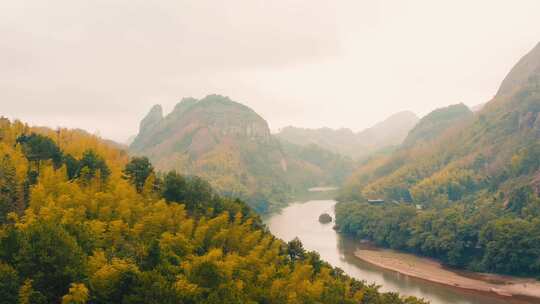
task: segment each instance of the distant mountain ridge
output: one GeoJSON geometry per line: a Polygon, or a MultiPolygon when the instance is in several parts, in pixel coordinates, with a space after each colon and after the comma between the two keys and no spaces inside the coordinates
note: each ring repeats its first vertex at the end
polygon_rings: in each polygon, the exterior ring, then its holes
{"type": "MultiPolygon", "coordinates": [[[[500,174],[504,175],[505,170],[511,170],[504,166],[517,162],[518,154],[528,149],[533,149],[540,140],[540,44],[539,44],[521,59],[505,78],[495,97],[475,113],[462,104],[454,105],[436,110],[423,117],[411,131],[401,148],[389,156],[382,157],[358,169],[349,182],[346,192],[361,190],[365,195],[387,197],[397,201],[415,196],[413,186],[425,179],[436,176],[438,171],[444,171],[456,167],[473,169],[477,173],[481,171],[493,181],[493,175],[500,174]],[[413,178],[407,176],[409,170],[413,170],[418,175],[413,178]],[[476,168],[481,159],[485,166],[476,168]],[[427,141],[430,145],[422,146],[427,141]],[[418,158],[415,154],[423,156],[418,158]]],[[[540,179],[531,175],[527,178],[532,182],[540,179]]]]}
{"type": "Polygon", "coordinates": [[[473,113],[466,105],[462,104],[451,105],[447,107],[434,110],[422,118],[409,133],[403,142],[403,146],[411,146],[423,142],[429,142],[441,136],[444,132],[466,120],[473,117],[473,113]]]}
{"type": "Polygon", "coordinates": [[[294,144],[305,146],[311,144],[315,144],[331,151],[357,159],[363,158],[380,149],[401,144],[406,137],[409,131],[415,126],[418,121],[418,117],[413,113],[408,111],[404,111],[395,114],[367,129],[356,133],[351,130],[346,128],[338,129],[323,128],[317,129],[310,129],[298,128],[290,126],[282,129],[276,135],[279,139],[287,141],[294,144]]]}
{"type": "Polygon", "coordinates": [[[316,147],[298,147],[287,145],[285,150],[282,145],[270,132],[267,122],[251,108],[220,95],[210,95],[202,99],[184,98],[165,117],[161,106],[155,105],[140,123],[139,133],[130,145],[130,152],[135,155],[144,155],[150,158],[159,171],[177,170],[182,173],[200,176],[207,180],[222,194],[242,197],[248,199],[254,198],[281,202],[285,202],[290,194],[313,186],[335,184],[345,179],[351,171],[352,162],[344,157],[316,147]]]}

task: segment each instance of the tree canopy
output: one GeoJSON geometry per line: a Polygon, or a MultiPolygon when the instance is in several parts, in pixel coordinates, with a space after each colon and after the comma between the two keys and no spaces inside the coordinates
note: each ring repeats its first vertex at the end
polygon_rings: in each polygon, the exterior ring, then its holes
{"type": "Polygon", "coordinates": [[[0,200],[2,215],[0,226],[0,303],[267,303],[410,303],[425,303],[421,300],[378,292],[378,287],[353,279],[321,260],[316,253],[306,252],[298,239],[288,244],[277,239],[264,228],[259,217],[242,201],[218,196],[205,180],[172,172],[161,176],[153,174],[151,165],[144,159],[129,159],[126,154],[89,134],[64,129],[57,132],[45,129],[33,129],[17,121],[0,120],[0,200]],[[40,157],[40,167],[30,184],[28,172],[35,160],[16,139],[31,131],[61,143],[60,164],[47,156],[40,157]]]}

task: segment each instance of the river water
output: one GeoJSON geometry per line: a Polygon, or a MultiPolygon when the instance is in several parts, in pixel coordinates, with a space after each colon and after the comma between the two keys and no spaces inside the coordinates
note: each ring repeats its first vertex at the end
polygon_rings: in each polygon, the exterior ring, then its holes
{"type": "Polygon", "coordinates": [[[322,259],[342,269],[349,275],[358,279],[377,284],[381,286],[381,291],[393,291],[405,295],[409,295],[424,298],[434,304],[491,304],[514,303],[527,303],[514,299],[512,301],[494,296],[471,292],[452,287],[426,281],[373,266],[355,257],[354,252],[359,246],[358,242],[337,234],[332,228],[335,223],[321,224],[318,220],[319,215],[325,212],[329,214],[334,218],[334,200],[309,200],[305,202],[293,203],[279,212],[268,217],[265,222],[273,234],[285,241],[289,241],[296,237],[300,239],[307,250],[317,251],[322,259]]]}

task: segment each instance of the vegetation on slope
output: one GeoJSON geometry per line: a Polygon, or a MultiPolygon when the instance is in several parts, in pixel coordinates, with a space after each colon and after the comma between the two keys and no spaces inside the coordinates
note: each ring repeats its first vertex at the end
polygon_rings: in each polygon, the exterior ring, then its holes
{"type": "Polygon", "coordinates": [[[439,137],[449,129],[465,120],[473,117],[473,113],[465,104],[457,104],[433,111],[421,119],[409,133],[402,144],[405,146],[410,146],[424,142],[430,142],[434,139],[439,137]]]}
{"type": "Polygon", "coordinates": [[[321,260],[317,253],[305,251],[298,239],[284,244],[265,230],[258,217],[242,201],[219,197],[203,179],[170,172],[162,176],[156,175],[150,162],[144,157],[129,159],[127,154],[84,132],[61,129],[56,132],[45,129],[30,128],[22,123],[0,118],[0,303],[286,303],[422,303],[414,298],[403,299],[392,293],[379,293],[376,287],[350,278],[321,260]]]}
{"type": "Polygon", "coordinates": [[[293,194],[321,184],[333,184],[340,183],[349,171],[348,161],[344,158],[321,149],[312,147],[306,148],[294,147],[290,144],[281,143],[271,135],[266,121],[251,109],[226,97],[215,95],[210,95],[202,99],[184,98],[168,116],[163,116],[161,106],[155,106],[141,122],[139,133],[130,146],[130,152],[135,155],[143,155],[149,157],[159,171],[176,170],[185,174],[197,175],[209,181],[219,193],[231,197],[242,197],[259,212],[263,213],[287,203],[293,194]]]}
{"type": "MultiPolygon", "coordinates": [[[[524,82],[507,94],[498,95],[471,119],[461,120],[443,133],[439,133],[434,123],[436,137],[406,145],[392,154],[376,158],[360,167],[342,190],[337,212],[337,223],[342,231],[359,237],[371,239],[381,245],[402,249],[437,258],[451,265],[484,271],[540,276],[540,153],[540,76],[538,67],[535,73],[529,75],[524,82]],[[381,207],[367,204],[368,199],[384,199],[385,203],[381,207]]],[[[540,54],[536,49],[530,54],[540,54]]]]}

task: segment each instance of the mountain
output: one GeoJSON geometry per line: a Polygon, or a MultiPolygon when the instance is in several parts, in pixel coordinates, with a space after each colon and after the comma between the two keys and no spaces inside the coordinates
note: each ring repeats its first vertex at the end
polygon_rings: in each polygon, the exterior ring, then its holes
{"type": "Polygon", "coordinates": [[[219,196],[204,180],[172,173],[161,176],[155,172],[152,164],[142,157],[129,159],[127,153],[93,135],[78,130],[34,128],[17,121],[13,122],[0,117],[0,258],[0,291],[2,303],[199,303],[206,304],[229,303],[358,303],[363,299],[383,304],[424,304],[422,300],[378,291],[378,287],[348,277],[342,271],[321,260],[319,254],[306,251],[298,239],[286,243],[269,233],[257,215],[241,200],[219,196]]]}
{"type": "Polygon", "coordinates": [[[371,127],[356,134],[357,140],[374,149],[378,149],[390,146],[401,144],[409,132],[418,122],[418,117],[413,113],[408,111],[404,111],[392,115],[383,121],[378,123],[372,127],[371,127]]]}
{"type": "Polygon", "coordinates": [[[472,114],[462,104],[435,111],[421,120],[400,148],[388,155],[374,158],[358,167],[341,191],[340,202],[337,207],[337,223],[342,232],[373,240],[378,244],[438,258],[450,265],[482,271],[539,276],[540,266],[540,252],[540,173],[540,45],[538,45],[513,68],[503,82],[496,96],[477,113],[472,114]],[[370,202],[382,202],[379,206],[370,202]]]}
{"type": "Polygon", "coordinates": [[[421,142],[429,142],[439,137],[448,130],[464,121],[473,117],[473,112],[468,107],[463,104],[458,104],[456,105],[452,105],[445,108],[437,109],[433,111],[421,119],[408,134],[403,143],[404,146],[411,146],[415,144],[419,144],[421,142]]]}
{"type": "Polygon", "coordinates": [[[266,121],[251,109],[226,97],[215,95],[210,95],[202,99],[185,98],[175,106],[172,112],[164,117],[161,106],[155,105],[141,122],[139,132],[129,149],[135,155],[144,155],[150,158],[159,171],[176,170],[183,173],[198,175],[210,181],[218,191],[235,196],[248,196],[261,191],[264,195],[279,196],[289,189],[283,177],[287,172],[288,164],[279,144],[271,135],[266,121]]]}
{"type": "Polygon", "coordinates": [[[414,113],[405,111],[397,113],[369,128],[357,133],[345,128],[335,130],[330,128],[310,129],[297,128],[292,126],[283,128],[276,136],[281,140],[298,145],[305,146],[313,144],[317,145],[333,152],[348,156],[354,159],[361,159],[378,150],[400,144],[418,121],[417,117],[414,113]]]}
{"type": "Polygon", "coordinates": [[[143,155],[149,157],[159,171],[176,170],[185,174],[197,175],[209,181],[220,193],[231,196],[239,196],[249,200],[265,198],[273,202],[285,202],[292,193],[321,184],[333,184],[341,182],[352,166],[347,159],[320,149],[313,149],[309,152],[290,147],[285,151],[279,141],[271,135],[267,122],[253,110],[224,96],[210,95],[202,99],[185,98],[175,106],[172,112],[164,117],[162,107],[156,104],[140,123],[139,133],[128,149],[134,155],[143,155]]]}
{"type": "Polygon", "coordinates": [[[475,105],[470,108],[472,110],[470,111],[476,112],[480,111],[486,104],[487,103],[480,103],[475,105]]]}
{"type": "Polygon", "coordinates": [[[511,70],[509,74],[504,78],[496,95],[498,97],[511,94],[516,90],[518,90],[522,87],[524,83],[528,82],[531,77],[533,78],[538,77],[540,66],[540,42],[536,47],[523,57],[519,61],[511,70]]]}

